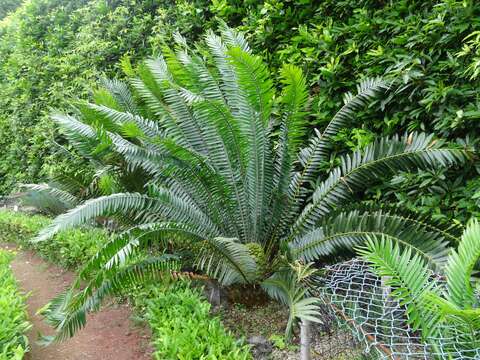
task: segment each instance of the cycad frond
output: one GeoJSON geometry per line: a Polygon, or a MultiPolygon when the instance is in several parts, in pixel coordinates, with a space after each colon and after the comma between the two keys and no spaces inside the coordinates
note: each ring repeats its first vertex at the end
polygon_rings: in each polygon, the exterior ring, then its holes
{"type": "Polygon", "coordinates": [[[93,128],[85,124],[72,116],[60,114],[52,114],[51,118],[55,123],[59,125],[63,133],[69,141],[82,156],[88,159],[90,158],[93,151],[98,144],[97,133],[93,128]]]}
{"type": "Polygon", "coordinates": [[[248,283],[254,280],[257,266],[255,261],[249,251],[248,247],[243,244],[238,242],[238,239],[217,237],[203,241],[202,246],[197,256],[196,265],[210,276],[216,279],[224,285],[241,282],[248,283]]]}
{"type": "Polygon", "coordinates": [[[305,118],[306,113],[306,109],[305,109],[308,98],[308,92],[306,84],[306,80],[300,68],[293,65],[284,65],[280,71],[281,81],[284,86],[280,101],[284,107],[284,119],[288,133],[289,151],[292,158],[296,155],[299,147],[304,139],[308,124],[305,118]]]}
{"type": "Polygon", "coordinates": [[[156,197],[133,193],[119,193],[90,200],[66,213],[59,216],[32,241],[37,242],[46,240],[60,231],[91,221],[100,216],[114,215],[118,213],[124,216],[131,216],[138,222],[150,222],[155,219],[166,217],[172,219],[176,218],[177,222],[202,226],[210,231],[211,237],[220,233],[216,227],[201,210],[195,208],[194,204],[185,199],[176,196],[166,189],[160,189],[156,197]]]}
{"type": "Polygon", "coordinates": [[[110,118],[112,121],[120,126],[124,126],[130,124],[137,126],[145,136],[152,138],[159,137],[161,138],[165,136],[158,123],[144,118],[139,115],[135,115],[129,112],[123,112],[101,105],[87,104],[88,107],[102,115],[110,118]]]}
{"type": "Polygon", "coordinates": [[[160,279],[164,277],[168,277],[171,272],[179,270],[179,263],[176,257],[169,255],[164,255],[157,257],[152,257],[134,264],[119,269],[115,268],[101,272],[80,291],[75,293],[77,289],[78,283],[66,292],[61,294],[50,303],[50,306],[43,310],[43,314],[48,322],[55,327],[57,331],[54,337],[49,339],[51,343],[61,341],[73,336],[77,332],[85,326],[87,313],[98,310],[103,300],[109,296],[121,293],[124,289],[136,284],[142,283],[149,279],[160,279]]]}
{"type": "Polygon", "coordinates": [[[44,212],[56,215],[60,214],[80,204],[81,200],[75,196],[68,192],[46,184],[22,184],[21,188],[25,190],[25,193],[22,197],[22,202],[27,205],[36,207],[38,209],[44,212]]]}
{"type": "Polygon", "coordinates": [[[219,29],[220,27],[221,34],[226,43],[230,47],[236,47],[240,48],[244,52],[249,53],[251,52],[250,47],[248,43],[245,38],[243,33],[231,28],[221,19],[219,29]]]}
{"type": "Polygon", "coordinates": [[[470,308],[480,305],[480,299],[476,298],[472,284],[472,276],[473,270],[480,256],[480,225],[477,220],[473,220],[467,227],[458,246],[458,250],[453,250],[449,258],[445,271],[447,280],[448,298],[452,303],[461,308],[470,308]]]}
{"type": "Polygon", "coordinates": [[[408,318],[414,329],[420,329],[422,332],[422,336],[426,341],[429,337],[438,335],[440,330],[438,325],[440,320],[439,313],[427,305],[426,294],[440,294],[440,290],[435,282],[431,281],[432,274],[428,269],[422,258],[417,254],[408,248],[402,251],[399,245],[387,237],[377,239],[368,239],[366,243],[363,247],[359,247],[357,251],[365,260],[369,262],[377,274],[385,278],[385,286],[391,287],[391,291],[390,295],[406,306],[406,311],[408,318]]]}
{"type": "Polygon", "coordinates": [[[448,253],[448,244],[443,231],[434,229],[431,225],[423,223],[413,218],[403,217],[399,215],[381,211],[369,213],[363,213],[355,210],[347,213],[341,213],[333,217],[328,217],[313,230],[295,239],[290,245],[293,257],[307,261],[311,261],[321,257],[327,257],[338,253],[342,250],[350,251],[356,246],[370,239],[388,238],[403,248],[407,248],[435,269],[439,269],[445,264],[448,253]]]}
{"type": "Polygon", "coordinates": [[[105,78],[101,80],[101,83],[109,92],[113,96],[117,103],[123,111],[136,115],[138,115],[138,108],[135,100],[127,84],[123,82],[116,79],[107,79],[105,78]]]}
{"type": "Polygon", "coordinates": [[[317,222],[330,212],[334,208],[350,200],[357,191],[376,180],[399,171],[407,171],[411,169],[429,169],[449,166],[453,164],[462,162],[465,158],[464,152],[457,149],[447,149],[442,147],[434,140],[432,135],[418,134],[412,134],[403,138],[393,137],[382,138],[367,146],[364,151],[357,151],[352,154],[342,157],[340,166],[332,171],[329,177],[317,187],[313,194],[312,200],[305,208],[298,218],[293,228],[293,233],[297,234],[314,227],[317,222]]]}
{"type": "Polygon", "coordinates": [[[261,284],[262,288],[273,298],[287,306],[289,310],[289,316],[285,332],[287,338],[291,337],[294,322],[299,319],[315,322],[320,322],[319,315],[318,299],[311,297],[305,298],[306,290],[295,272],[290,268],[284,268],[265,280],[261,284]]]}
{"type": "Polygon", "coordinates": [[[298,159],[303,169],[299,175],[300,179],[297,181],[298,185],[292,184],[292,192],[291,197],[295,198],[300,195],[299,189],[303,184],[313,180],[318,171],[322,161],[328,160],[329,152],[331,145],[331,137],[335,135],[340,129],[348,125],[355,117],[356,113],[360,108],[365,106],[374,99],[381,93],[389,89],[392,83],[381,78],[377,78],[371,79],[369,78],[362,81],[357,87],[357,94],[353,95],[349,93],[345,96],[344,105],[336,114],[325,128],[323,132],[317,130],[310,140],[309,145],[299,152],[298,159]]]}

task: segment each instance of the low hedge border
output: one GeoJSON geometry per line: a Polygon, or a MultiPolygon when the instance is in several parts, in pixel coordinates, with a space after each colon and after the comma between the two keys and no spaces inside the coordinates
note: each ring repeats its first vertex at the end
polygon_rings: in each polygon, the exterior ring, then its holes
{"type": "Polygon", "coordinates": [[[45,216],[37,215],[31,215],[19,212],[15,212],[8,210],[0,210],[0,242],[9,243],[14,243],[23,247],[33,249],[44,258],[68,269],[76,269],[92,257],[108,239],[108,234],[105,230],[87,227],[77,228],[66,230],[58,234],[51,240],[39,243],[31,243],[29,240],[34,236],[44,227],[49,224],[51,220],[45,216]]]}
{"type": "Polygon", "coordinates": [[[20,293],[15,279],[11,270],[10,264],[14,257],[13,253],[9,251],[0,249],[0,360],[21,360],[29,349],[28,340],[25,333],[30,329],[31,325],[28,321],[25,300],[25,296],[20,293]]]}

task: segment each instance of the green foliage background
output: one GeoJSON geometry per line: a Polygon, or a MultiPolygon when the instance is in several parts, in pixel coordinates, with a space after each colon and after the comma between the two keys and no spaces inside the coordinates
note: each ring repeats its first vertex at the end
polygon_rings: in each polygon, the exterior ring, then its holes
{"type": "MultiPolygon", "coordinates": [[[[353,89],[359,78],[383,75],[401,78],[400,95],[385,98],[359,114],[359,121],[354,128],[338,136],[338,153],[348,148],[360,148],[371,142],[374,133],[388,134],[416,130],[434,131],[454,143],[476,147],[480,114],[479,89],[480,57],[480,4],[473,0],[413,1],[355,0],[293,1],[181,0],[174,2],[163,0],[80,0],[67,2],[60,0],[29,0],[0,24],[0,193],[9,193],[18,182],[36,182],[58,171],[82,171],[81,163],[68,157],[61,146],[68,146],[56,132],[48,117],[51,108],[64,108],[71,99],[89,97],[88,89],[102,76],[122,76],[120,60],[128,57],[132,63],[156,51],[177,29],[192,41],[207,29],[216,29],[219,18],[245,31],[256,53],[264,53],[272,72],[276,72],[282,62],[294,63],[305,70],[311,89],[311,125],[321,127],[341,104],[340,93],[353,89]]],[[[439,219],[464,221],[472,215],[478,215],[480,196],[478,173],[475,164],[451,172],[441,171],[398,176],[390,182],[371,189],[370,199],[387,198],[416,211],[430,214],[439,219]]],[[[335,165],[335,157],[324,168],[335,165]]]]}

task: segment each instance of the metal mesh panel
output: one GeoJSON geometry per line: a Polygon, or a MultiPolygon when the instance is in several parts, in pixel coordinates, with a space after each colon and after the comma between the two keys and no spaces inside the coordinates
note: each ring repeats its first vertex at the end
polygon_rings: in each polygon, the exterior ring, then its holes
{"type": "Polygon", "coordinates": [[[441,332],[443,338],[431,338],[423,343],[419,333],[415,331],[407,324],[405,307],[389,296],[388,288],[382,285],[382,279],[374,274],[366,263],[358,259],[353,260],[327,267],[324,277],[316,279],[312,292],[322,300],[323,308],[341,324],[348,327],[352,333],[364,346],[364,353],[368,353],[372,358],[391,359],[480,359],[480,348],[473,350],[468,350],[472,344],[466,344],[459,331],[452,327],[444,327],[441,332]]]}

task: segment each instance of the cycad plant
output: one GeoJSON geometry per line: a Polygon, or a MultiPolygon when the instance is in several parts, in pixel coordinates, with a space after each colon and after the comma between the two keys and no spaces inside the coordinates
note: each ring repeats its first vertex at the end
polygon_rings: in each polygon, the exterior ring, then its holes
{"type": "Polygon", "coordinates": [[[424,342],[431,344],[434,352],[446,355],[442,358],[448,358],[448,352],[461,354],[462,358],[478,358],[480,354],[480,283],[478,279],[473,277],[474,269],[476,264],[480,258],[480,224],[474,219],[467,227],[462,237],[457,250],[453,250],[449,256],[444,270],[445,276],[445,281],[439,281],[428,267],[425,261],[417,254],[408,249],[403,250],[389,238],[375,239],[369,239],[364,246],[358,247],[358,253],[368,261],[376,273],[386,279],[385,284],[392,288],[391,295],[406,306],[408,320],[415,330],[420,330],[424,342]]]}
{"type": "Polygon", "coordinates": [[[351,203],[368,184],[399,171],[442,167],[463,161],[466,157],[462,150],[447,148],[431,135],[421,134],[380,138],[362,150],[342,157],[338,166],[320,179],[321,169],[330,159],[331,138],[354,118],[357,111],[391,85],[380,78],[361,81],[356,94],[346,94],[344,105],[323,130],[315,130],[304,148],[300,145],[308,135],[307,117],[309,102],[305,78],[300,69],[292,65],[284,65],[280,72],[282,90],[277,94],[268,70],[260,57],[253,54],[242,34],[222,25],[220,36],[208,32],[204,47],[190,48],[183,38],[177,35],[175,49],[164,49],[163,54],[141,66],[130,80],[132,92],[124,85],[123,97],[129,101],[119,101],[113,96],[106,96],[95,104],[85,104],[77,116],[56,114],[55,120],[80,143],[99,142],[133,170],[142,169],[146,185],[142,193],[119,193],[90,200],[58,217],[38,235],[36,241],[45,241],[60,230],[85,223],[101,216],[115,219],[125,230],[116,236],[86,266],[78,278],[86,281],[80,292],[80,280],[50,308],[50,318],[59,331],[57,339],[71,335],[85,324],[85,313],[98,307],[103,297],[122,287],[122,283],[141,279],[163,269],[165,258],[142,260],[142,264],[131,264],[138,251],[157,243],[169,250],[189,250],[195,260],[195,268],[225,285],[238,283],[262,286],[270,295],[289,305],[291,325],[295,319],[312,319],[316,313],[313,299],[305,299],[304,275],[310,271],[308,263],[318,260],[329,260],[363,242],[368,237],[388,236],[406,248],[412,248],[434,267],[444,262],[448,243],[453,237],[445,230],[411,217],[380,209],[350,209],[351,203]]]}

